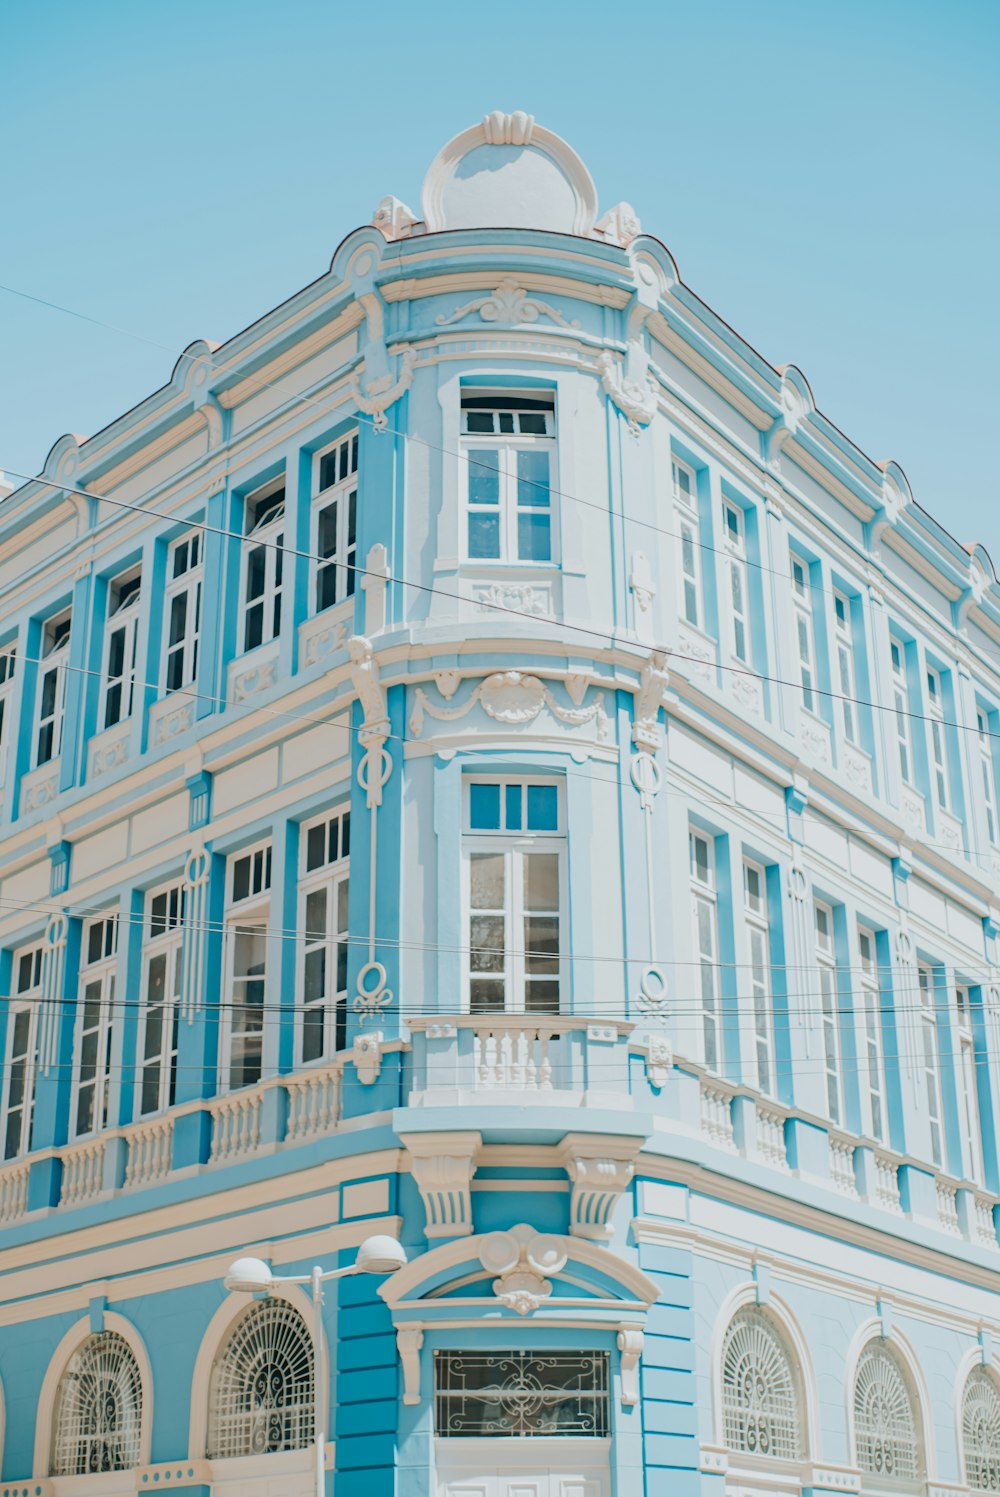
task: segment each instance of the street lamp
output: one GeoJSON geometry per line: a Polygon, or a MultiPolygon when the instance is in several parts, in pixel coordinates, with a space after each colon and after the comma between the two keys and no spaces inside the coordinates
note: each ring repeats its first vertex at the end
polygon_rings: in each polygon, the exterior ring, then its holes
{"type": "Polygon", "coordinates": [[[313,1309],[316,1362],[314,1381],[315,1488],[316,1497],[325,1497],[325,1432],[323,1428],[322,1400],[327,1390],[327,1370],[326,1347],[322,1321],[323,1287],[324,1282],[359,1273],[386,1275],[403,1267],[407,1261],[405,1250],[396,1238],[381,1235],[370,1237],[361,1243],[354,1263],[338,1269],[324,1271],[315,1265],[308,1275],[276,1276],[264,1260],[252,1257],[241,1257],[232,1263],[223,1281],[227,1291],[268,1294],[286,1284],[310,1284],[313,1309]]]}

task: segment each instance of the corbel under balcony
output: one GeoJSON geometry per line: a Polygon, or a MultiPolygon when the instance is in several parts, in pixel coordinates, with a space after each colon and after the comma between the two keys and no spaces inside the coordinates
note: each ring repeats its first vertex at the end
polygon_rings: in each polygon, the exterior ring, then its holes
{"type": "Polygon", "coordinates": [[[425,1235],[429,1239],[452,1238],[470,1235],[472,1231],[471,1182],[476,1170],[478,1153],[482,1146],[481,1134],[475,1132],[401,1134],[411,1172],[420,1194],[426,1213],[425,1235]]]}
{"type": "Polygon", "coordinates": [[[606,1243],[613,1235],[612,1214],[634,1176],[635,1161],[642,1146],[642,1139],[608,1135],[569,1134],[563,1139],[558,1151],[559,1159],[571,1180],[570,1235],[606,1243]]]}

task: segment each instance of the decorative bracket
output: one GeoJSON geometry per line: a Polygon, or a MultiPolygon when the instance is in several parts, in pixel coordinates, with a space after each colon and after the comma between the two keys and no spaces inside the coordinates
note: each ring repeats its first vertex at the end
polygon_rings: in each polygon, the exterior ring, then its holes
{"type": "Polygon", "coordinates": [[[396,1333],[397,1345],[402,1366],[404,1387],[403,1402],[407,1405],[414,1405],[420,1403],[420,1352],[424,1339],[424,1331],[418,1327],[399,1326],[396,1333]]]}
{"type": "Polygon", "coordinates": [[[548,1273],[558,1273],[565,1265],[568,1255],[562,1238],[540,1234],[528,1224],[520,1224],[510,1229],[489,1234],[480,1240],[479,1257],[486,1271],[499,1274],[493,1285],[494,1293],[501,1302],[523,1316],[537,1309],[552,1293],[552,1283],[544,1277],[548,1273]]]}
{"type": "Polygon", "coordinates": [[[655,754],[663,744],[663,731],[659,721],[659,712],[664,700],[669,681],[666,650],[657,649],[652,652],[642,668],[638,685],[635,691],[632,740],[637,748],[655,754]]]}
{"type": "Polygon", "coordinates": [[[391,732],[386,693],[379,677],[379,669],[370,640],[363,636],[353,636],[347,644],[352,663],[350,671],[352,681],[360,699],[364,721],[357,737],[366,750],[357,772],[358,781],[365,793],[368,808],[373,809],[381,805],[383,787],[392,772],[392,760],[383,745],[391,732]]]}
{"type": "Polygon", "coordinates": [[[381,1050],[383,1035],[379,1030],[370,1033],[357,1035],[354,1040],[352,1056],[359,1082],[367,1087],[375,1083],[380,1073],[382,1057],[381,1050]]]}
{"type": "Polygon", "coordinates": [[[605,350],[598,356],[597,368],[604,391],[620,411],[627,417],[629,434],[638,437],[641,426],[648,426],[657,410],[657,392],[655,384],[648,374],[639,379],[628,379],[626,367],[618,363],[610,351],[605,350]]]}
{"type": "Polygon", "coordinates": [[[641,1140],[598,1135],[570,1134],[563,1139],[559,1149],[560,1160],[572,1183],[570,1211],[570,1232],[573,1236],[606,1243],[613,1235],[612,1216],[615,1208],[633,1178],[636,1158],[641,1148],[641,1140]]]}
{"type": "Polygon", "coordinates": [[[644,1347],[644,1332],[637,1328],[624,1328],[617,1335],[617,1345],[620,1352],[621,1396],[622,1405],[633,1406],[639,1403],[638,1368],[644,1347]]]}
{"type": "Polygon", "coordinates": [[[482,1141],[480,1133],[439,1133],[401,1135],[401,1140],[408,1153],[411,1172],[421,1196],[426,1216],[425,1236],[429,1239],[469,1236],[472,1232],[471,1186],[482,1141]]]}
{"type": "Polygon", "coordinates": [[[358,295],[357,300],[366,316],[369,338],[363,365],[368,379],[363,383],[360,371],[353,372],[351,379],[351,394],[358,409],[373,418],[372,427],[377,434],[387,427],[386,410],[407,391],[412,383],[416,355],[414,350],[406,349],[400,356],[397,375],[394,379],[385,342],[384,305],[379,292],[372,290],[358,295]]]}

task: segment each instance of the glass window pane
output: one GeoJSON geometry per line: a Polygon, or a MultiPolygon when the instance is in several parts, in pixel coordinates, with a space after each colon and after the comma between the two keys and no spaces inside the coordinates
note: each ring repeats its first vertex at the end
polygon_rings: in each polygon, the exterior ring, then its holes
{"type": "Polygon", "coordinates": [[[505,969],[505,924],[503,915],[474,915],[470,922],[470,970],[475,973],[502,973],[505,969]]]}
{"type": "Polygon", "coordinates": [[[524,859],[524,892],[525,908],[531,911],[559,909],[559,855],[555,853],[528,853],[524,859]]]}
{"type": "Polygon", "coordinates": [[[473,505],[486,505],[495,506],[499,504],[499,452],[493,449],[474,449],[469,452],[469,503],[473,505]]]}
{"type": "Polygon", "coordinates": [[[304,983],[303,998],[306,1005],[320,1002],[326,995],[326,946],[321,946],[306,952],[304,967],[304,983]]]}
{"type": "Polygon", "coordinates": [[[470,825],[473,830],[495,831],[500,829],[500,786],[495,784],[486,784],[472,783],[470,787],[470,825]]]}
{"type": "Polygon", "coordinates": [[[471,904],[474,909],[485,909],[498,910],[504,908],[504,856],[500,853],[488,853],[484,854],[473,854],[470,860],[471,888],[470,892],[471,904]]]}
{"type": "Polygon", "coordinates": [[[308,943],[325,938],[327,927],[327,892],[324,887],[310,891],[307,895],[305,903],[305,938],[308,943]]]}
{"type": "Polygon", "coordinates": [[[556,785],[528,785],[527,790],[528,829],[535,832],[556,831],[558,827],[558,791],[556,785]]]}
{"type": "Polygon", "coordinates": [[[518,514],[518,556],[520,560],[531,561],[551,561],[551,526],[549,513],[522,513],[518,514]]]}
{"type": "Polygon", "coordinates": [[[558,975],[559,933],[559,916],[527,916],[525,920],[525,969],[529,975],[558,975]]]}
{"type": "Polygon", "coordinates": [[[504,1011],[505,988],[503,979],[475,977],[470,984],[470,1009],[473,1014],[478,1013],[504,1011]]]}
{"type": "Polygon", "coordinates": [[[500,540],[499,515],[495,513],[474,512],[469,514],[469,556],[475,559],[500,559],[500,540]]]}
{"type": "Polygon", "coordinates": [[[550,504],[549,469],[549,455],[547,451],[538,449],[517,451],[517,484],[518,506],[523,507],[548,508],[550,504]]]}
{"type": "Polygon", "coordinates": [[[505,787],[505,803],[506,829],[509,831],[522,830],[522,784],[510,784],[505,787]]]}

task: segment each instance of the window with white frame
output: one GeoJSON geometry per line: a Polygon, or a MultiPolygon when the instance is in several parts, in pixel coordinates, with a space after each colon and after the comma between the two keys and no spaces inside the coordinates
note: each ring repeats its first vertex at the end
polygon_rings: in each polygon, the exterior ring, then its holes
{"type": "Polygon", "coordinates": [[[878,1141],[886,1143],[886,1085],[884,1048],[882,1032],[882,996],[876,935],[872,930],[861,927],[858,932],[858,944],[860,968],[860,994],[864,1027],[865,1057],[864,1078],[867,1090],[868,1110],[867,1126],[871,1136],[878,1141]]]}
{"type": "Polygon", "coordinates": [[[966,1484],[975,1491],[1000,1492],[1000,1392],[994,1373],[985,1367],[975,1367],[970,1374],[965,1387],[962,1404],[962,1440],[966,1484]]]}
{"type": "Polygon", "coordinates": [[[753,1001],[754,1043],[754,1059],[757,1087],[764,1093],[773,1094],[775,1087],[775,1055],[771,974],[770,933],[766,871],[762,866],[749,860],[743,860],[744,911],[748,946],[750,983],[753,1001]]]}
{"type": "Polygon", "coordinates": [[[350,813],[345,807],[304,827],[301,838],[301,872],[299,892],[302,970],[299,988],[302,995],[298,1039],[299,1059],[306,1064],[325,1059],[346,1046],[350,813]]]}
{"type": "Polygon", "coordinates": [[[722,1351],[722,1406],[724,1443],[732,1451],[775,1459],[794,1460],[803,1457],[802,1420],[796,1374],[782,1338],[765,1310],[751,1305],[737,1312],[727,1330],[722,1351]]]}
{"type": "Polygon", "coordinates": [[[833,591],[834,646],[837,666],[837,686],[842,730],[844,739],[847,743],[856,745],[860,742],[858,726],[857,681],[855,663],[855,645],[852,600],[840,591],[833,591]]]}
{"type": "Polygon", "coordinates": [[[958,1046],[958,1100],[963,1152],[963,1169],[967,1178],[980,1183],[983,1177],[983,1152],[978,1097],[976,1055],[972,1008],[972,994],[968,987],[959,984],[955,990],[955,1009],[958,1046]]]}
{"type": "Polygon", "coordinates": [[[314,483],[312,553],[314,611],[318,613],[354,595],[356,589],[357,543],[358,434],[355,430],[315,456],[314,463],[314,483]]]}
{"type": "Polygon", "coordinates": [[[533,563],[552,563],[556,558],[553,507],[555,443],[555,409],[553,397],[510,393],[466,395],[462,396],[462,448],[467,478],[467,552],[469,560],[533,563]]]}
{"type": "Polygon", "coordinates": [[[996,767],[993,748],[993,735],[990,725],[990,714],[981,706],[977,706],[977,741],[989,842],[996,847],[1000,841],[997,812],[996,767]]]}
{"type": "Polygon", "coordinates": [[[200,530],[191,530],[171,543],[167,555],[165,606],[166,631],[163,686],[167,693],[182,689],[196,679],[198,667],[202,600],[203,570],[202,559],[204,538],[200,530]]]}
{"type": "Polygon", "coordinates": [[[750,646],[750,624],[745,510],[728,499],[722,498],[722,531],[724,547],[724,569],[728,576],[728,585],[725,589],[730,627],[730,647],[734,659],[748,665],[751,659],[750,646]]]}
{"type": "Polygon", "coordinates": [[[67,610],[50,619],[43,625],[41,640],[41,658],[38,670],[37,704],[34,764],[40,766],[60,756],[62,744],[71,626],[71,611],[67,610]]]}
{"type": "Polygon", "coordinates": [[[16,646],[12,644],[0,649],[0,783],[3,783],[7,740],[10,733],[11,703],[14,687],[17,658],[16,646]]]}
{"type": "Polygon", "coordinates": [[[261,1079],[263,1062],[264,1018],[268,940],[269,894],[271,883],[271,845],[267,843],[230,857],[227,872],[227,905],[225,931],[227,984],[222,1026],[223,1040],[219,1078],[225,1090],[233,1090],[257,1083],[261,1079]]]}
{"type": "Polygon", "coordinates": [[[818,711],[817,694],[817,673],[811,573],[809,564],[793,553],[790,558],[790,567],[799,675],[803,704],[810,712],[818,711]]]}
{"type": "Polygon", "coordinates": [[[72,1356],[60,1380],[55,1401],[51,1471],[52,1476],[79,1476],[130,1470],[140,1465],[141,1447],[142,1401],[141,1377],[134,1352],[123,1337],[116,1332],[106,1331],[89,1336],[72,1356]]]}
{"type": "Polygon", "coordinates": [[[814,922],[815,944],[818,972],[827,1114],[833,1124],[841,1123],[843,1114],[842,1089],[842,1067],[837,960],[836,956],[834,914],[830,906],[820,901],[814,901],[814,922]]]}
{"type": "Polygon", "coordinates": [[[924,1081],[923,1088],[930,1137],[931,1157],[934,1164],[940,1167],[943,1162],[941,1082],[935,971],[930,965],[920,963],[917,969],[918,979],[920,1030],[919,1052],[924,1081]]]}
{"type": "Polygon", "coordinates": [[[112,1039],[114,1023],[115,971],[118,935],[118,917],[112,915],[86,921],[83,933],[75,1043],[73,1126],[75,1136],[79,1137],[100,1132],[109,1122],[112,1067],[112,1039]]]}
{"type": "Polygon", "coordinates": [[[926,674],[930,745],[930,762],[933,791],[938,806],[945,811],[950,810],[949,778],[942,674],[933,667],[927,666],[926,674]]]}
{"type": "Polygon", "coordinates": [[[562,922],[564,918],[565,842],[561,793],[558,784],[530,779],[472,780],[467,783],[465,854],[468,931],[468,998],[470,1013],[514,1012],[554,1014],[560,1011],[562,922]]]}
{"type": "Polygon", "coordinates": [[[562,1349],[485,1351],[471,1350],[435,1350],[435,1432],[438,1438],[607,1438],[610,1433],[609,1353],[562,1349]]]}
{"type": "Polygon", "coordinates": [[[285,487],[283,478],[262,487],[245,499],[242,592],[243,602],[242,649],[249,651],[279,635],[281,620],[285,510],[285,487]]]}
{"type": "Polygon", "coordinates": [[[0,1112],[0,1130],[3,1140],[3,1159],[11,1159],[27,1153],[32,1145],[36,1080],[38,1067],[38,1016],[42,990],[42,948],[37,946],[14,953],[13,959],[12,992],[8,1005],[7,1042],[0,1112]]]}
{"type": "Polygon", "coordinates": [[[868,1345],[859,1360],[853,1394],[854,1430],[857,1462],[861,1469],[863,1487],[917,1487],[922,1475],[916,1417],[912,1397],[905,1376],[889,1346],[880,1340],[868,1345]]]}
{"type": "Polygon", "coordinates": [[[130,717],[133,710],[138,626],[141,589],[141,571],[135,568],[110,581],[108,592],[107,622],[105,631],[103,679],[103,703],[100,719],[102,727],[106,729],[130,717]]]}
{"type": "Polygon", "coordinates": [[[147,894],[146,920],[142,958],[142,1009],[141,1013],[138,1114],[142,1116],[157,1112],[173,1105],[176,1093],[179,1008],[185,899],[184,885],[179,882],[147,894]]]}
{"type": "Polygon", "coordinates": [[[307,1448],[314,1440],[315,1384],[313,1343],[301,1313],[286,1301],[274,1296],[246,1307],[228,1334],[210,1374],[207,1455],[212,1460],[252,1456],[307,1448]]]}
{"type": "Polygon", "coordinates": [[[702,563],[700,551],[700,518],[698,504],[697,476],[694,469],[675,457],[672,461],[672,485],[677,515],[680,575],[682,600],[682,615],[686,622],[696,628],[702,628],[704,620],[702,593],[702,563]]]}
{"type": "Polygon", "coordinates": [[[912,786],[914,782],[909,687],[906,646],[901,640],[894,636],[890,638],[890,665],[895,721],[895,732],[900,773],[903,783],[912,786]]]}
{"type": "Polygon", "coordinates": [[[718,1071],[721,1065],[721,1026],[719,968],[719,944],[715,846],[714,839],[704,832],[692,827],[689,831],[689,867],[696,956],[699,972],[702,1043],[702,1059],[706,1067],[718,1071]]]}

